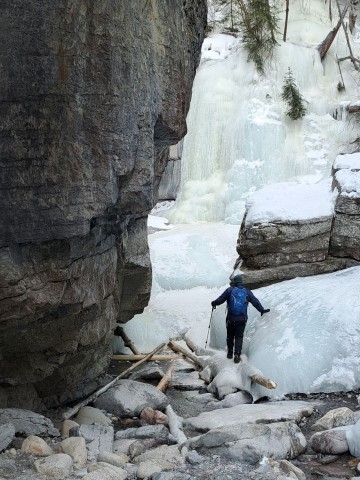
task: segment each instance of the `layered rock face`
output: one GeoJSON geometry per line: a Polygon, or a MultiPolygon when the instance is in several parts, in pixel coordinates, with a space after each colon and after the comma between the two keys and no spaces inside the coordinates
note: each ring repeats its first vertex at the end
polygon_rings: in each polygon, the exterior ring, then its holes
{"type": "Polygon", "coordinates": [[[335,162],[333,170],[334,180],[334,184],[339,192],[335,206],[335,216],[331,238],[330,247],[330,253],[335,256],[342,257],[350,257],[360,261],[360,154],[344,155],[338,157],[335,162]]]}
{"type": "Polygon", "coordinates": [[[239,255],[235,268],[241,268],[244,275],[244,281],[249,288],[256,288],[296,277],[327,273],[357,265],[359,259],[359,216],[355,214],[357,199],[352,196],[344,198],[348,194],[341,194],[336,198],[334,218],[334,195],[326,184],[310,186],[294,184],[280,184],[265,188],[250,199],[246,214],[240,230],[237,248],[239,255]],[[348,213],[343,217],[338,215],[344,207],[348,213]]]}
{"type": "Polygon", "coordinates": [[[2,169],[0,188],[2,211],[0,219],[0,405],[39,408],[78,398],[93,389],[106,369],[111,354],[109,346],[115,321],[126,322],[147,305],[151,284],[151,272],[146,233],[146,216],[156,201],[158,185],[168,157],[168,146],[177,143],[186,133],[185,119],[190,101],[192,83],[198,61],[206,20],[206,0],[184,1],[163,0],[122,2],[99,0],[95,2],[60,0],[43,2],[14,0],[3,3],[0,23],[2,76],[0,85],[2,169]]]}

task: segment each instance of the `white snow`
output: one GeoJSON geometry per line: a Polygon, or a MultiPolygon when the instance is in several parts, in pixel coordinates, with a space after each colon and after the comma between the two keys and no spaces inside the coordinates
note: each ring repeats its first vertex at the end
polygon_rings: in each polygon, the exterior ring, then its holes
{"type": "Polygon", "coordinates": [[[153,215],[149,215],[148,218],[148,224],[147,222],[148,227],[150,227],[163,230],[167,230],[173,228],[173,227],[169,224],[167,219],[163,217],[153,215]]]}
{"type": "Polygon", "coordinates": [[[219,34],[215,35],[212,35],[206,38],[205,39],[202,46],[202,60],[222,60],[228,57],[228,55],[240,44],[239,39],[229,35],[223,34],[219,34]]]}
{"type": "Polygon", "coordinates": [[[339,184],[341,188],[341,195],[356,198],[360,197],[360,171],[355,171],[344,169],[336,172],[335,177],[339,184]]]}
{"type": "Polygon", "coordinates": [[[250,196],[247,201],[246,226],[250,226],[256,224],[273,222],[278,221],[297,221],[329,217],[333,215],[335,198],[328,181],[313,185],[299,184],[294,182],[280,183],[269,185],[259,190],[250,196]]]}
{"type": "Polygon", "coordinates": [[[344,169],[356,170],[360,170],[360,152],[358,153],[348,154],[338,155],[336,158],[333,166],[335,170],[344,169]]]}
{"type": "Polygon", "coordinates": [[[359,458],[360,456],[360,420],[348,430],[346,432],[346,436],[349,447],[349,450],[352,456],[359,458]]]}

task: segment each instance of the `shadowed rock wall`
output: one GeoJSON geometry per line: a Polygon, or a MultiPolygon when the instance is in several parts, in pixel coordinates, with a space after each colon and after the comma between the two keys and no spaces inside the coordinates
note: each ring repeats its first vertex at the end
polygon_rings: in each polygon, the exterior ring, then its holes
{"type": "Polygon", "coordinates": [[[146,217],[157,198],[157,188],[168,157],[168,146],[177,143],[186,133],[185,119],[189,106],[192,83],[198,61],[206,20],[206,0],[134,0],[130,1],[10,0],[1,3],[0,28],[1,48],[0,105],[1,164],[0,193],[1,206],[0,230],[0,406],[22,406],[40,408],[79,398],[93,389],[106,369],[111,355],[109,346],[115,321],[126,322],[147,305],[151,286],[151,272],[146,233],[146,217]]]}

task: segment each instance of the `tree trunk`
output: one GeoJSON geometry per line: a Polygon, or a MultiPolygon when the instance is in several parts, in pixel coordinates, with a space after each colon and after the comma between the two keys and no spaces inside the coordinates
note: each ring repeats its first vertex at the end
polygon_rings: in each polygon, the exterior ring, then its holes
{"type": "Polygon", "coordinates": [[[348,9],[349,5],[346,5],[342,14],[341,14],[338,22],[334,29],[329,32],[329,33],[322,43],[318,47],[320,55],[321,61],[325,58],[326,54],[330,48],[339,30],[341,25],[342,25],[343,19],[348,9]]]}
{"type": "Polygon", "coordinates": [[[286,42],[287,32],[288,21],[289,9],[289,0],[286,0],[286,7],[285,14],[286,12],[285,19],[285,24],[284,28],[283,41],[286,42]]]}

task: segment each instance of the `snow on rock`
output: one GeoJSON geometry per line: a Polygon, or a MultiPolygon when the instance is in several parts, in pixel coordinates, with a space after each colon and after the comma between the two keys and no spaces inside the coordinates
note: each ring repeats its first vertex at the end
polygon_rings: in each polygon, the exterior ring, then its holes
{"type": "Polygon", "coordinates": [[[360,170],[360,152],[356,152],[358,153],[348,154],[338,155],[335,160],[333,167],[333,170],[349,169],[352,170],[360,170]]]}
{"type": "Polygon", "coordinates": [[[160,216],[150,215],[148,217],[148,228],[150,227],[154,229],[163,230],[168,230],[174,227],[168,224],[168,220],[165,218],[160,216]]]}
{"type": "Polygon", "coordinates": [[[360,197],[360,171],[354,171],[347,169],[343,169],[336,172],[335,178],[341,189],[341,195],[346,196],[357,198],[360,197]]]}
{"type": "Polygon", "coordinates": [[[253,194],[248,198],[246,205],[247,209],[245,221],[245,226],[249,227],[257,224],[261,224],[273,222],[299,222],[318,218],[331,217],[334,212],[334,204],[335,198],[328,181],[312,185],[301,184],[293,182],[279,183],[266,186],[253,194]]]}
{"type": "Polygon", "coordinates": [[[199,416],[186,419],[184,423],[186,427],[200,432],[204,432],[222,427],[227,427],[249,423],[268,423],[290,421],[298,422],[304,417],[310,416],[317,404],[316,402],[288,401],[279,401],[266,403],[237,405],[230,408],[215,410],[208,412],[202,412],[199,416]]]}
{"type": "MultiPolygon", "coordinates": [[[[360,267],[354,267],[349,269],[329,274],[295,279],[255,290],[254,293],[264,306],[272,310],[262,317],[253,307],[249,306],[249,319],[246,327],[243,351],[248,355],[249,362],[262,371],[264,375],[275,381],[278,386],[274,391],[255,385],[251,393],[279,398],[283,394],[299,392],[325,392],[354,390],[360,387],[360,357],[358,351],[360,340],[359,322],[360,318],[360,267]]],[[[226,334],[224,324],[224,313],[213,317],[211,347],[224,349],[226,345],[226,334]]]]}
{"type": "Polygon", "coordinates": [[[202,47],[202,61],[207,60],[222,60],[228,57],[229,54],[239,45],[240,41],[239,39],[233,36],[224,34],[216,34],[208,37],[204,40],[202,47]]]}

